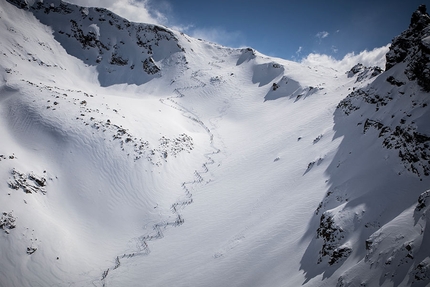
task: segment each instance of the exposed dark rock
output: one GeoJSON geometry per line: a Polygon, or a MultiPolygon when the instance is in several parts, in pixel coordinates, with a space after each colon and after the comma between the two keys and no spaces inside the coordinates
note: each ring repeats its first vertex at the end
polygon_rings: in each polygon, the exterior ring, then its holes
{"type": "Polygon", "coordinates": [[[337,105],[337,108],[341,110],[344,114],[348,115],[360,108],[362,102],[375,105],[377,111],[380,107],[385,106],[393,99],[386,96],[382,96],[378,94],[371,90],[357,89],[351,93],[337,105]]]}
{"type": "Polygon", "coordinates": [[[428,258],[418,264],[411,273],[411,274],[413,277],[413,283],[418,282],[430,282],[430,262],[428,258]]]}
{"type": "Polygon", "coordinates": [[[28,174],[21,173],[14,169],[11,172],[12,177],[8,183],[9,187],[16,190],[21,189],[26,193],[39,193],[46,194],[46,188],[45,190],[46,182],[46,178],[42,177],[43,176],[38,176],[32,173],[28,174]]]}
{"type": "Polygon", "coordinates": [[[367,131],[370,127],[374,127],[375,129],[380,130],[382,129],[384,125],[383,124],[379,122],[374,120],[366,119],[366,120],[363,126],[363,133],[366,133],[367,131]]]}
{"type": "Polygon", "coordinates": [[[3,212],[0,218],[0,228],[2,229],[8,234],[10,229],[14,229],[16,226],[16,219],[13,215],[12,212],[3,212]]]}
{"type": "Polygon", "coordinates": [[[329,265],[332,265],[346,258],[351,254],[352,250],[351,248],[347,247],[339,247],[334,250],[331,257],[329,261],[329,265]]]}
{"type": "Polygon", "coordinates": [[[37,250],[37,248],[36,247],[30,246],[31,247],[27,247],[26,253],[30,255],[36,252],[37,250]]]}
{"type": "Polygon", "coordinates": [[[394,130],[380,122],[366,118],[363,128],[363,132],[366,133],[370,127],[380,131],[379,137],[383,137],[382,146],[388,149],[394,149],[399,150],[398,155],[406,169],[418,175],[424,174],[426,176],[430,175],[430,152],[429,148],[430,144],[430,137],[417,132],[414,127],[401,125],[397,125],[394,130]]]}
{"type": "Polygon", "coordinates": [[[386,80],[388,82],[393,85],[395,85],[399,87],[405,84],[406,83],[396,80],[393,76],[389,76],[386,80]]]}
{"type": "Polygon", "coordinates": [[[406,61],[407,65],[405,72],[409,80],[417,80],[418,84],[426,91],[430,91],[430,22],[430,18],[426,10],[426,5],[421,5],[413,14],[409,28],[400,35],[393,39],[390,49],[386,56],[386,70],[388,70],[398,63],[406,61]]]}
{"type": "Polygon", "coordinates": [[[143,63],[143,68],[146,73],[151,75],[156,74],[160,71],[160,68],[157,66],[152,58],[153,57],[150,57],[146,59],[145,60],[143,63]]]}
{"type": "Polygon", "coordinates": [[[70,20],[71,26],[72,37],[76,39],[81,44],[84,49],[95,48],[97,48],[99,54],[103,54],[103,51],[105,51],[109,50],[108,46],[104,44],[100,41],[97,39],[97,35],[93,32],[89,31],[86,35],[75,20],[70,20]]]}
{"type": "Polygon", "coordinates": [[[383,71],[380,67],[374,66],[376,67],[367,67],[360,63],[358,63],[349,71],[346,73],[348,77],[349,78],[353,78],[351,77],[357,76],[357,78],[356,82],[361,82],[366,79],[370,79],[377,76],[383,72],[383,71]]]}
{"type": "Polygon", "coordinates": [[[320,251],[320,256],[317,263],[321,263],[324,256],[329,256],[329,264],[331,265],[337,262],[341,259],[349,256],[352,250],[348,247],[342,246],[340,242],[344,237],[343,233],[343,229],[335,223],[334,217],[325,211],[320,218],[320,225],[317,231],[317,238],[321,238],[324,242],[322,247],[320,251]]]}
{"type": "Polygon", "coordinates": [[[364,65],[360,63],[357,64],[353,67],[352,67],[350,71],[347,72],[348,79],[349,78],[350,78],[357,74],[358,73],[363,71],[364,67],[364,65]]]}
{"type": "Polygon", "coordinates": [[[128,64],[128,60],[124,59],[120,56],[118,54],[114,53],[111,58],[110,63],[111,64],[113,65],[124,66],[128,64]]]}
{"type": "Polygon", "coordinates": [[[428,190],[424,192],[419,196],[417,205],[415,210],[418,211],[420,211],[425,208],[430,204],[429,200],[430,196],[430,190],[428,190]]]}
{"type": "Polygon", "coordinates": [[[407,126],[406,127],[396,126],[395,130],[391,132],[383,141],[383,146],[390,149],[392,148],[400,150],[398,154],[405,166],[405,168],[419,176],[423,173],[426,176],[430,175],[430,152],[429,147],[430,141],[430,137],[416,132],[414,128],[407,126]]]}

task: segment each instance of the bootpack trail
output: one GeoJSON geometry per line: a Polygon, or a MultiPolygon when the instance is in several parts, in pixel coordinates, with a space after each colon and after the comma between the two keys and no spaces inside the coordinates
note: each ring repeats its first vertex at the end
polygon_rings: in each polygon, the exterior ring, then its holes
{"type": "MultiPolygon", "coordinates": [[[[183,116],[195,122],[203,128],[209,137],[210,143],[210,148],[215,151],[204,154],[206,160],[202,165],[202,170],[194,170],[194,179],[189,181],[184,181],[181,185],[183,192],[182,198],[173,203],[170,208],[171,211],[176,219],[168,221],[164,220],[157,223],[152,226],[152,231],[148,234],[143,235],[134,239],[137,248],[133,251],[119,255],[114,260],[114,265],[104,270],[101,276],[101,280],[102,286],[107,286],[106,278],[108,277],[110,270],[118,269],[121,265],[121,261],[137,256],[147,256],[151,253],[150,242],[164,238],[164,232],[170,227],[177,227],[183,224],[185,220],[180,211],[193,202],[192,187],[202,183],[204,180],[203,174],[206,174],[210,171],[208,166],[213,165],[215,161],[212,156],[221,152],[221,151],[214,143],[214,135],[205,123],[196,115],[175,100],[187,96],[183,93],[191,89],[199,89],[203,88],[207,85],[197,78],[200,69],[191,74],[191,79],[197,82],[197,85],[180,87],[173,90],[175,97],[168,97],[164,99],[160,99],[160,102],[169,107],[181,111],[183,116]]],[[[98,286],[95,283],[99,280],[91,282],[94,286],[98,286]]],[[[206,184],[212,180],[208,179],[206,184]]]]}

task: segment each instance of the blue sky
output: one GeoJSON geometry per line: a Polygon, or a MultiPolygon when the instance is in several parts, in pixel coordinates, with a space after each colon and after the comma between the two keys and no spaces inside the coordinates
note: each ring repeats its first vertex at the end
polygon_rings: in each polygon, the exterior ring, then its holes
{"type": "Polygon", "coordinates": [[[81,5],[98,6],[103,6],[131,20],[163,24],[174,29],[182,31],[194,37],[201,38],[227,46],[234,47],[249,46],[264,54],[298,61],[312,53],[328,55],[336,59],[341,59],[348,53],[358,53],[364,50],[369,50],[386,45],[397,35],[407,28],[412,14],[422,2],[422,0],[383,1],[379,0],[363,0],[359,1],[345,0],[331,0],[327,1],[303,0],[278,1],[274,0],[211,0],[207,1],[197,0],[67,0],[81,5]]]}

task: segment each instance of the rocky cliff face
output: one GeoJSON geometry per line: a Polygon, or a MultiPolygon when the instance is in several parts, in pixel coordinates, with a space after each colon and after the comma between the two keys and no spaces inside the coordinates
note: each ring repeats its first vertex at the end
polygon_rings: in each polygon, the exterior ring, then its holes
{"type": "Polygon", "coordinates": [[[409,28],[393,40],[390,50],[386,57],[387,61],[386,66],[386,70],[390,69],[395,65],[402,62],[406,64],[405,74],[406,74],[409,80],[417,80],[418,84],[426,91],[430,91],[430,67],[429,63],[430,59],[430,18],[425,5],[421,5],[413,14],[409,28]]]}

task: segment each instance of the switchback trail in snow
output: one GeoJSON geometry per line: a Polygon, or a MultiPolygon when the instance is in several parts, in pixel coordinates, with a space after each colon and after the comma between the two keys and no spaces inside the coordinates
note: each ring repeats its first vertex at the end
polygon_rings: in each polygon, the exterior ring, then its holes
{"type": "MultiPolygon", "coordinates": [[[[153,225],[153,231],[149,233],[136,238],[136,250],[133,252],[125,253],[116,257],[114,265],[104,271],[101,276],[101,280],[102,286],[107,286],[106,280],[110,270],[115,270],[121,266],[121,261],[136,256],[148,256],[151,252],[149,245],[150,241],[158,240],[164,237],[164,231],[169,227],[176,227],[182,225],[185,220],[181,214],[181,210],[193,202],[193,198],[191,190],[191,186],[202,183],[204,180],[203,175],[209,172],[208,166],[214,164],[215,162],[211,156],[220,153],[220,150],[214,144],[214,135],[205,123],[196,115],[175,100],[177,98],[185,97],[184,92],[191,89],[196,89],[203,88],[207,85],[196,77],[200,70],[192,73],[191,78],[194,81],[198,83],[197,85],[175,88],[173,92],[178,96],[174,97],[169,97],[165,99],[160,99],[161,103],[182,112],[183,116],[197,123],[205,130],[209,137],[210,141],[210,147],[215,151],[204,154],[206,160],[202,165],[202,170],[194,170],[194,179],[190,181],[184,181],[181,186],[185,195],[170,206],[170,208],[175,217],[174,221],[162,221],[153,225]]],[[[96,286],[97,279],[92,284],[96,286]]],[[[210,179],[205,182],[210,183],[210,179]]]]}

